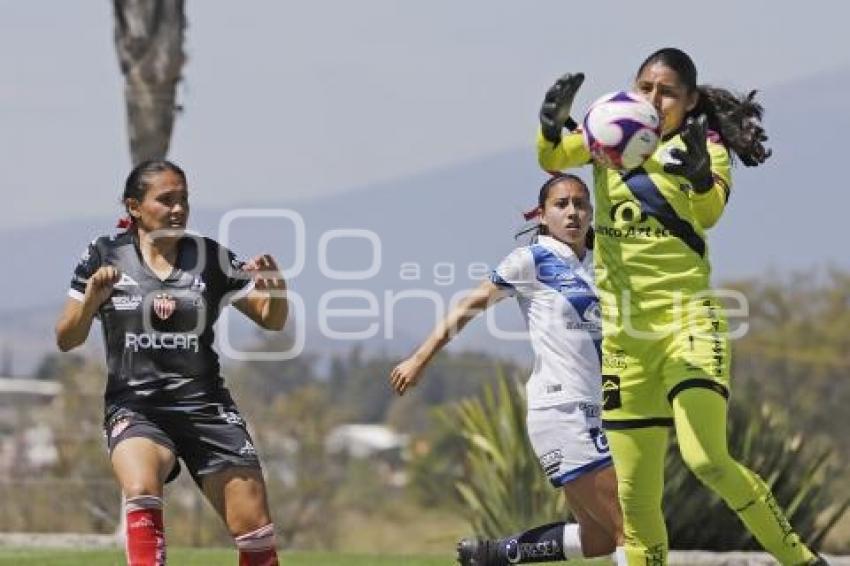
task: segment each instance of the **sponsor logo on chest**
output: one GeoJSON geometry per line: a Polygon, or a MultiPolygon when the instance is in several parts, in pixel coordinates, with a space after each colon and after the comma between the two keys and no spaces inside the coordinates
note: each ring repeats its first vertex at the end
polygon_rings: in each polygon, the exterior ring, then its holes
{"type": "Polygon", "coordinates": [[[121,311],[137,310],[143,301],[143,297],[140,295],[117,295],[111,297],[110,300],[115,310],[121,311]]]}
{"type": "Polygon", "coordinates": [[[197,334],[179,333],[135,333],[127,332],[125,335],[125,348],[134,352],[138,352],[142,350],[191,350],[197,353],[199,350],[199,337],[197,334]]]}

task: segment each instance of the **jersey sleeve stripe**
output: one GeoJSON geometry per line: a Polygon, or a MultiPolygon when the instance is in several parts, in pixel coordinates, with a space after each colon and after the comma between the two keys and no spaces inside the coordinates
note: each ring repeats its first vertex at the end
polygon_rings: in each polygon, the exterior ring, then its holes
{"type": "Polygon", "coordinates": [[[492,283],[501,288],[508,289],[514,289],[514,286],[501,277],[499,274],[494,271],[491,273],[490,280],[492,283]]]}
{"type": "Polygon", "coordinates": [[[68,293],[68,296],[80,302],[84,302],[84,293],[82,293],[74,289],[69,289],[67,295],[68,293]]]}

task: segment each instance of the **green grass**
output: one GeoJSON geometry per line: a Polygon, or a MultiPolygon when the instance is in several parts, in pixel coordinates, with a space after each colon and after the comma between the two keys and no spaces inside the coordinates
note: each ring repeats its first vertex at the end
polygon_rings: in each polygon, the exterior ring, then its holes
{"type": "MultiPolygon", "coordinates": [[[[0,565],[33,566],[125,566],[124,552],[120,549],[102,550],[66,550],[0,549],[0,565]]],[[[445,566],[452,563],[452,558],[448,556],[385,556],[358,554],[341,554],[325,552],[288,552],[280,554],[281,564],[288,566],[395,566],[401,564],[408,566],[445,566]]],[[[233,566],[236,562],[236,552],[231,549],[208,549],[168,548],[168,563],[180,566],[233,566]]]]}

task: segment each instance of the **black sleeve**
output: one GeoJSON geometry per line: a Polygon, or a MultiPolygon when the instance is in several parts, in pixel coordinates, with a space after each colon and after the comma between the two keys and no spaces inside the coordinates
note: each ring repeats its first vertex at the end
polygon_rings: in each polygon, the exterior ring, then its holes
{"type": "Polygon", "coordinates": [[[221,287],[224,293],[231,293],[235,292],[239,295],[249,292],[253,285],[252,275],[244,270],[245,262],[236,256],[232,251],[216,242],[212,242],[212,247],[215,254],[213,261],[216,266],[221,282],[221,287]]]}
{"type": "Polygon", "coordinates": [[[68,295],[78,300],[82,301],[89,278],[101,267],[102,262],[101,255],[98,249],[97,240],[93,240],[82,253],[80,259],[75,268],[71,281],[68,295]]]}

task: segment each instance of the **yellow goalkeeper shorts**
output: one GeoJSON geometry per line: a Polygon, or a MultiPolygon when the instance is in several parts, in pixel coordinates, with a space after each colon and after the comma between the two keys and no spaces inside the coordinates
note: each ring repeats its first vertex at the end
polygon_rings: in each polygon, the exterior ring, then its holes
{"type": "Polygon", "coordinates": [[[603,426],[607,429],[618,429],[673,425],[671,401],[682,390],[694,387],[706,388],[728,398],[730,373],[730,356],[728,323],[722,308],[714,298],[705,298],[651,319],[639,317],[633,320],[619,320],[605,329],[602,349],[603,389],[603,426]]]}

